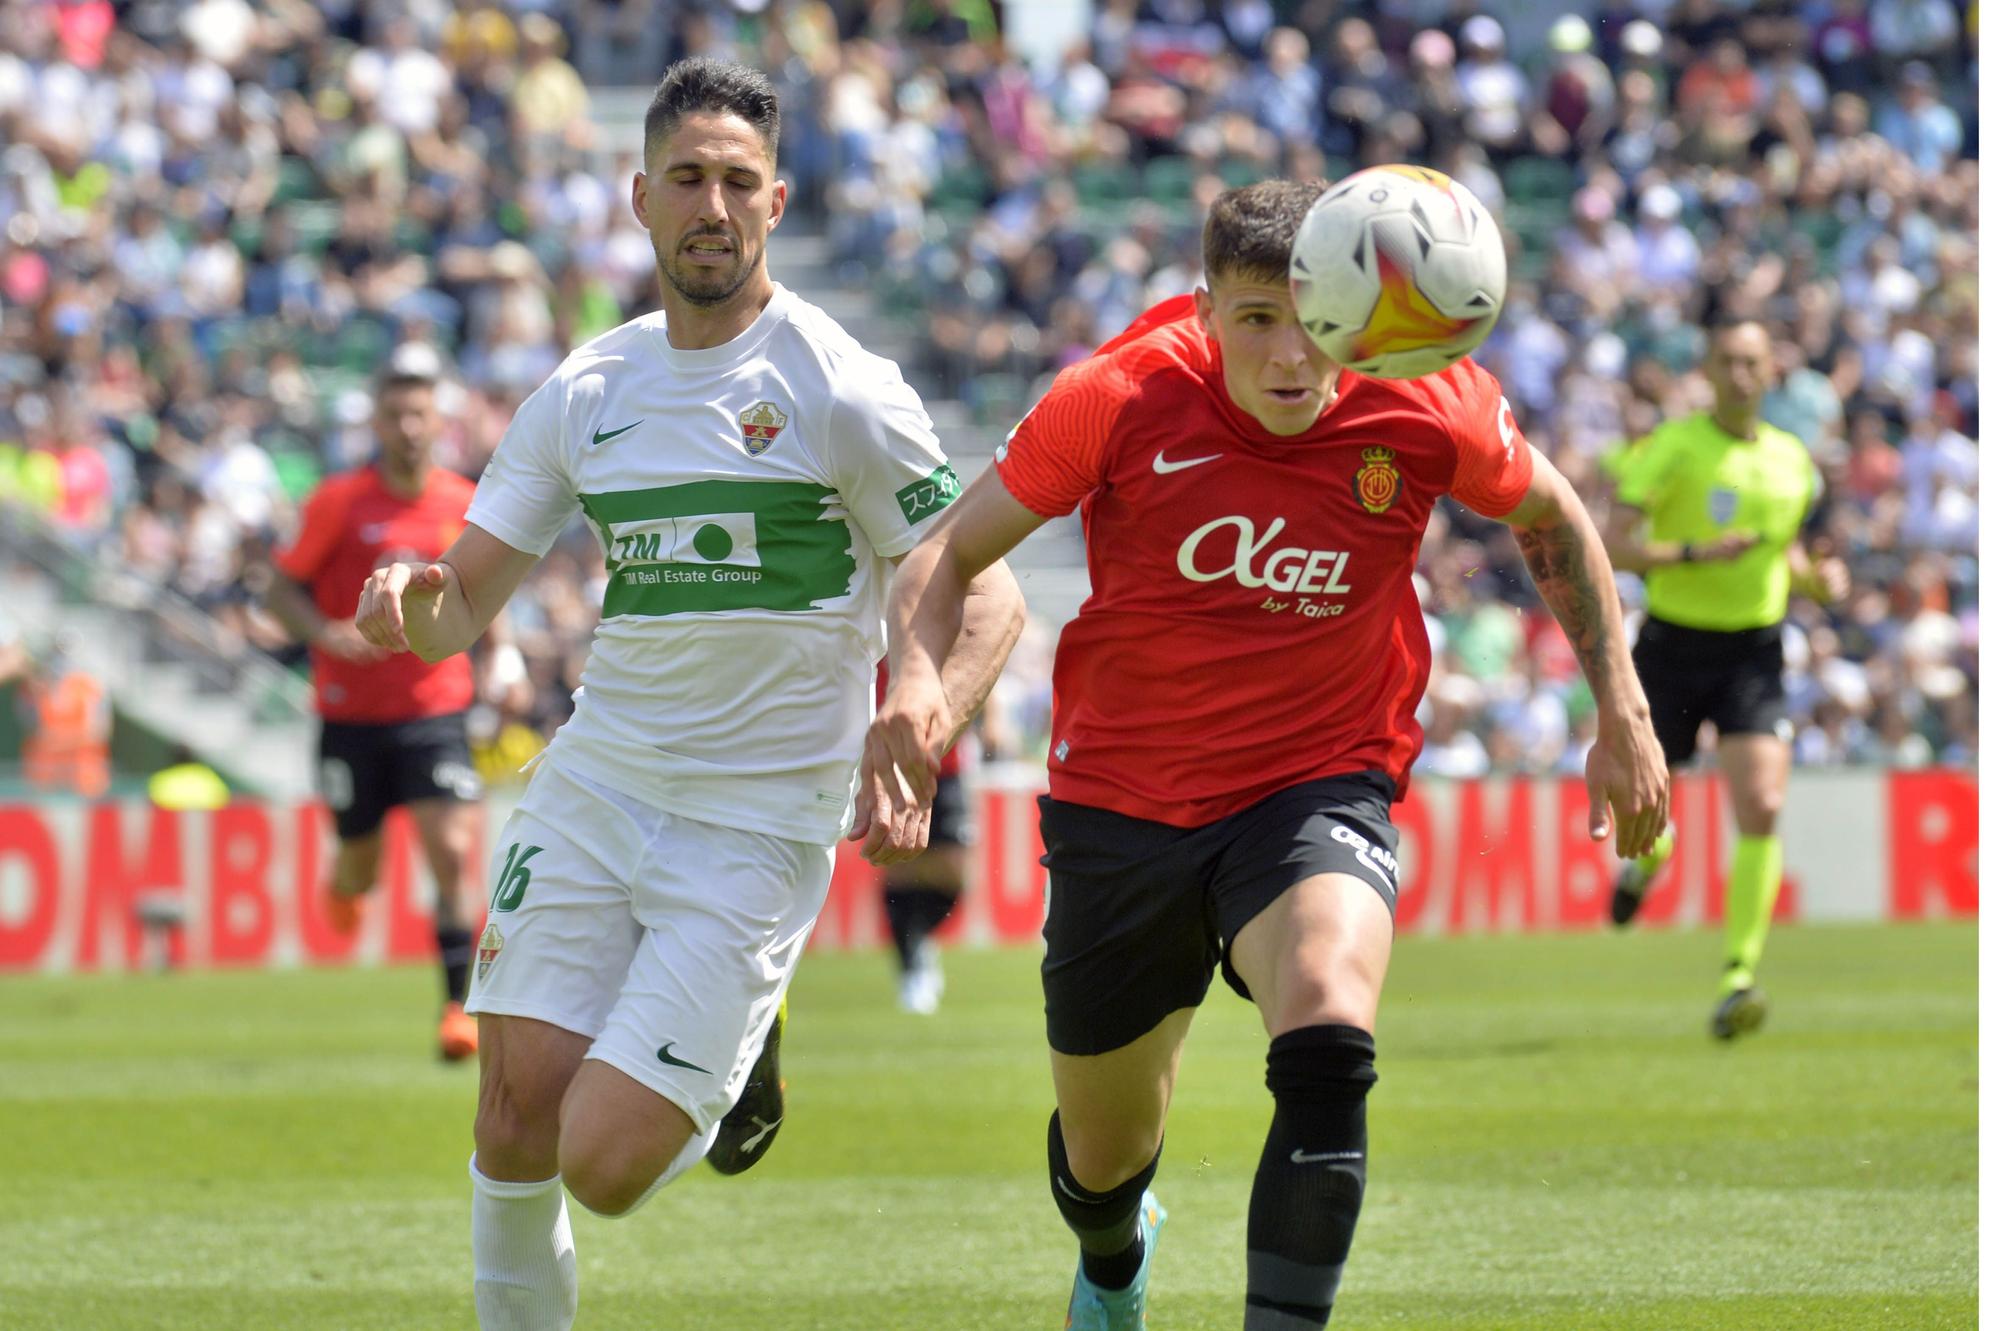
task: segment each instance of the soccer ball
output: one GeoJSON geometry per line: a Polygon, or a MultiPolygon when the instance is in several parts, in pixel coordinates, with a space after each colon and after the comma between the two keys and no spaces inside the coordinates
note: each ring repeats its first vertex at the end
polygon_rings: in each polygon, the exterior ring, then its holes
{"type": "Polygon", "coordinates": [[[1502,237],[1490,213],[1467,188],[1444,174],[1416,165],[1390,165],[1364,169],[1331,186],[1311,207],[1295,238],[1291,260],[1291,286],[1298,315],[1309,336],[1335,363],[1372,377],[1408,379],[1442,370],[1477,348],[1500,313],[1508,271],[1502,237]]]}

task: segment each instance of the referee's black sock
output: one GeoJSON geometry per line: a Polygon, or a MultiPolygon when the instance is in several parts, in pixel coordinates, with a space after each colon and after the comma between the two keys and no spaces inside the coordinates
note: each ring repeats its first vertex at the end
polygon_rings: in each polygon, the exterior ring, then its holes
{"type": "Polygon", "coordinates": [[[473,935],[470,930],[462,925],[436,922],[435,934],[448,1002],[463,1004],[468,994],[473,935]]]}
{"type": "Polygon", "coordinates": [[[1057,1112],[1051,1115],[1048,1134],[1048,1152],[1052,1193],[1059,1211],[1080,1242],[1084,1277],[1106,1291],[1126,1289],[1136,1277],[1145,1257],[1139,1217],[1144,1195],[1158,1169],[1159,1151],[1138,1175],[1101,1194],[1084,1188],[1070,1171],[1057,1112]]]}
{"type": "Polygon", "coordinates": [[[1271,1041],[1266,1079],[1277,1106],[1251,1194],[1248,1223],[1248,1279],[1244,1331],[1305,1331],[1326,1326],[1362,1205],[1366,1164],[1366,1096],[1375,1079],[1373,1041],[1368,1032],[1345,1025],[1325,1025],[1288,1032],[1271,1041]]]}

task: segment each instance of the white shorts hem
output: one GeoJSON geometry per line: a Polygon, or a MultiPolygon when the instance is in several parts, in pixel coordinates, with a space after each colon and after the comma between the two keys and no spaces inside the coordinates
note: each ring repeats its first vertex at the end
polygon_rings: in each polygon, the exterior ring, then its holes
{"type": "Polygon", "coordinates": [[[594,1040],[599,1032],[588,1028],[588,1023],[584,1020],[535,1003],[494,996],[474,996],[465,1003],[465,1011],[472,1015],[489,1015],[526,1018],[552,1025],[569,1032],[594,1040]]]}
{"type": "Polygon", "coordinates": [[[707,1136],[722,1115],[708,1113],[681,1087],[664,1077],[659,1068],[651,1067],[613,1048],[601,1048],[594,1045],[585,1055],[586,1059],[599,1061],[616,1068],[672,1104],[686,1114],[693,1124],[696,1138],[707,1136]]]}

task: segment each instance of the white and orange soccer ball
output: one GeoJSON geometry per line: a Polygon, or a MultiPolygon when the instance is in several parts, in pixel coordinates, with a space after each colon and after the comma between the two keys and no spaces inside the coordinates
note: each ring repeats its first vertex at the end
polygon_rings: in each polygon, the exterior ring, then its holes
{"type": "Polygon", "coordinates": [[[1507,266],[1503,237],[1489,212],[1466,187],[1440,172],[1411,164],[1366,168],[1334,184],[1315,202],[1300,227],[1292,250],[1291,285],[1300,321],[1315,343],[1336,363],[1372,377],[1406,379],[1440,371],[1476,349],[1494,326],[1506,292],[1507,266]]]}

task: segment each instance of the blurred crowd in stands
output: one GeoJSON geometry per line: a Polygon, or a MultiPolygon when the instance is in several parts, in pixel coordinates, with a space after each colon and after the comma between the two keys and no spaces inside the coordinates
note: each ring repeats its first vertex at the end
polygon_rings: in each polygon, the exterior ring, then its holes
{"type": "MultiPolygon", "coordinates": [[[[652,254],[625,203],[638,134],[606,142],[592,104],[691,53],[749,60],[770,71],[785,101],[784,167],[800,224],[825,230],[837,278],[913,326],[911,376],[931,397],[956,396],[997,440],[1055,371],[1197,276],[1204,207],[1222,188],[1275,174],[1333,178],[1366,163],[1423,160],[1464,180],[1511,231],[1513,285],[1501,324],[1479,358],[1502,377],[1523,427],[1600,506],[1606,452],[1703,403],[1701,326],[1724,311],[1768,319],[1784,373],[1767,415],[1808,442],[1830,485],[1814,539],[1852,562],[1857,591],[1844,607],[1798,606],[1788,638],[1802,763],[1973,761],[1976,748],[1977,133],[1971,12],[1953,0],[1615,0],[1568,15],[1533,0],[1114,0],[1088,7],[1074,41],[1032,61],[1010,47],[1007,7],[984,0],[624,0],[0,0],[0,504],[38,508],[71,537],[207,608],[247,650],[290,650],[256,605],[256,571],[315,479],[368,457],[369,373],[400,340],[423,340],[455,358],[441,462],[476,475],[516,405],[572,346],[654,304],[652,254]]],[[[1503,532],[1448,511],[1435,520],[1420,570],[1437,655],[1426,768],[1447,773],[1575,768],[1591,729],[1587,699],[1503,532]]],[[[514,606],[537,695],[520,723],[545,732],[566,714],[603,571],[580,532],[545,561],[514,606]]],[[[1003,694],[1025,749],[1045,724],[1048,625],[1030,635],[1003,694]]]]}

